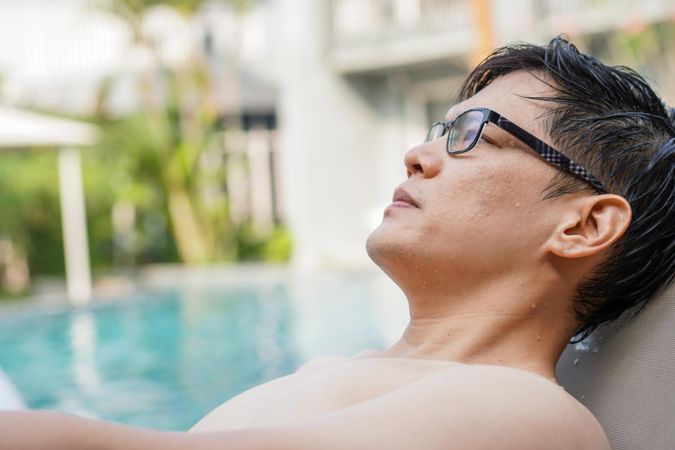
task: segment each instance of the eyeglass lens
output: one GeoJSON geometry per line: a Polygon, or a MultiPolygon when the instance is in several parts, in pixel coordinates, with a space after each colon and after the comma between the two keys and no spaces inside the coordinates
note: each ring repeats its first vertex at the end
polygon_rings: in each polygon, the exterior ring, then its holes
{"type": "Polygon", "coordinates": [[[431,142],[443,136],[446,132],[447,126],[445,122],[435,122],[431,127],[428,132],[426,137],[425,142],[431,142]]]}
{"type": "Polygon", "coordinates": [[[484,116],[482,111],[467,111],[459,116],[451,125],[448,138],[448,152],[452,153],[465,151],[473,147],[480,134],[482,126],[484,122],[484,116]]]}
{"type": "Polygon", "coordinates": [[[442,137],[446,132],[450,133],[447,139],[447,151],[452,153],[465,151],[473,147],[480,134],[482,126],[484,122],[483,112],[479,111],[467,111],[458,116],[454,121],[448,122],[436,122],[430,128],[426,138],[426,142],[430,142],[442,137]]]}

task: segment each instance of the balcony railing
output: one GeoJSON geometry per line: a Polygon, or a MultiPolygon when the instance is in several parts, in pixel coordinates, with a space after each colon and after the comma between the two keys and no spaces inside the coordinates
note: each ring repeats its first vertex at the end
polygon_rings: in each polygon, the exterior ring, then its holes
{"type": "Polygon", "coordinates": [[[469,0],[332,0],[334,44],[338,46],[357,45],[365,42],[382,41],[408,37],[412,34],[422,34],[443,33],[449,30],[464,29],[471,26],[471,5],[469,0]]]}
{"type": "MultiPolygon", "coordinates": [[[[332,10],[332,29],[330,55],[337,70],[344,72],[355,72],[385,69],[399,65],[412,65],[469,53],[474,50],[476,43],[473,0],[329,0],[332,10]]],[[[545,42],[556,34],[564,33],[572,37],[604,32],[609,30],[638,28],[654,21],[673,21],[675,17],[675,3],[670,0],[520,0],[517,9],[511,0],[490,0],[495,45],[521,40],[536,42],[545,42]]]]}
{"type": "Polygon", "coordinates": [[[337,69],[345,72],[374,69],[444,58],[466,50],[469,39],[473,32],[471,0],[331,0],[332,14],[332,38],[331,53],[337,69]]]}
{"type": "Polygon", "coordinates": [[[671,0],[645,0],[641,1],[629,0],[539,0],[532,3],[532,11],[535,21],[539,26],[540,33],[565,32],[571,34],[590,34],[620,28],[630,29],[643,26],[649,23],[659,21],[672,21],[675,16],[675,3],[671,0]]]}

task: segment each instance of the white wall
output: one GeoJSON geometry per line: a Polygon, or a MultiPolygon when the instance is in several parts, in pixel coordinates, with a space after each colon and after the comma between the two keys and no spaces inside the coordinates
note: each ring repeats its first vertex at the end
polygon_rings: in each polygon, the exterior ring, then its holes
{"type": "Polygon", "coordinates": [[[326,3],[313,0],[278,0],[279,35],[279,56],[283,61],[281,71],[279,116],[280,120],[282,167],[285,183],[286,209],[295,240],[295,261],[300,267],[355,265],[362,265],[368,260],[363,245],[369,230],[365,212],[374,203],[373,186],[373,168],[375,163],[372,151],[374,140],[373,126],[379,121],[371,104],[349,81],[334,73],[325,62],[325,51],[328,21],[326,3]]]}

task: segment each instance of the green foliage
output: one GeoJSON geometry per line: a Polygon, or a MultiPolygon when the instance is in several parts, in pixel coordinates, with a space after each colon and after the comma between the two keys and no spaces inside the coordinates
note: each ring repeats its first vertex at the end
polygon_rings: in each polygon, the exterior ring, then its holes
{"type": "MultiPolygon", "coordinates": [[[[116,203],[123,202],[133,205],[136,212],[135,239],[132,260],[134,264],[178,262],[180,258],[174,240],[168,211],[163,169],[165,153],[156,150],[166,144],[168,129],[153,128],[146,115],[137,114],[123,118],[99,123],[101,140],[94,148],[82,149],[83,172],[91,259],[94,270],[120,266],[115,256],[115,246],[111,211],[116,203]]],[[[0,237],[9,238],[26,253],[32,275],[64,275],[64,265],[56,149],[37,150],[5,151],[0,156],[0,228],[0,237]]],[[[208,204],[201,205],[202,212],[211,222],[216,231],[214,261],[226,261],[230,260],[283,262],[289,259],[292,247],[289,232],[282,226],[277,226],[270,234],[260,235],[249,222],[234,228],[230,221],[227,199],[224,194],[208,204]]],[[[225,177],[224,171],[216,171],[195,184],[197,191],[205,182],[224,184],[225,177]]],[[[183,156],[182,171],[187,165],[183,156]]]]}
{"type": "Polygon", "coordinates": [[[8,238],[26,253],[29,265],[34,272],[59,275],[64,273],[64,268],[61,232],[60,207],[58,193],[59,188],[57,169],[56,152],[36,149],[19,151],[3,151],[0,155],[0,226],[0,237],[8,238]]]}
{"type": "Polygon", "coordinates": [[[286,262],[290,260],[292,249],[292,240],[290,232],[285,227],[280,225],[273,232],[269,238],[265,243],[262,254],[262,260],[270,262],[286,262]]]}
{"type": "Polygon", "coordinates": [[[238,260],[245,261],[287,262],[291,257],[292,244],[290,234],[286,228],[282,225],[276,226],[270,235],[261,236],[250,222],[249,222],[242,225],[237,231],[236,236],[238,260]]]}
{"type": "MultiPolygon", "coordinates": [[[[214,0],[91,0],[94,6],[97,6],[103,10],[118,16],[128,22],[139,23],[140,16],[149,8],[162,5],[171,7],[185,15],[192,15],[199,11],[203,5],[214,0]]],[[[253,0],[219,0],[222,2],[234,6],[237,10],[242,11],[251,4],[253,0]]]]}
{"type": "MultiPolygon", "coordinates": [[[[218,122],[222,114],[214,107],[212,96],[215,83],[203,57],[194,54],[190,64],[180,69],[170,69],[158,63],[136,79],[140,106],[135,113],[113,119],[106,114],[105,104],[115,80],[109,79],[101,85],[97,113],[92,119],[99,128],[99,140],[93,148],[82,149],[83,178],[85,191],[91,261],[95,270],[160,262],[200,262],[245,260],[288,261],[291,250],[291,241],[286,228],[278,226],[263,236],[249,223],[235,225],[230,217],[229,202],[225,191],[227,170],[222,125],[218,122]],[[122,233],[114,226],[113,211],[121,206],[133,216],[131,227],[122,233]]],[[[8,239],[26,256],[32,275],[64,275],[64,265],[56,149],[4,151],[0,156],[0,238],[8,239]]],[[[123,19],[132,31],[136,44],[154,52],[154,44],[145,41],[140,31],[141,18],[147,8],[157,5],[168,5],[187,15],[196,13],[207,1],[197,0],[91,0],[97,5],[123,19]]],[[[250,0],[222,0],[240,10],[250,4],[250,0]]]]}
{"type": "Polygon", "coordinates": [[[26,293],[18,293],[6,290],[0,287],[0,302],[3,304],[19,303],[20,301],[24,300],[26,293]]]}
{"type": "Polygon", "coordinates": [[[144,116],[135,115],[121,119],[99,123],[100,139],[95,147],[83,152],[83,164],[92,265],[97,268],[104,268],[127,263],[177,262],[178,256],[166,219],[166,204],[161,184],[158,180],[161,176],[161,159],[157,158],[153,142],[155,138],[152,131],[146,128],[144,116]],[[115,253],[115,239],[112,221],[112,210],[116,203],[132,204],[136,212],[136,227],[134,231],[134,248],[129,260],[119,261],[115,253]]]}

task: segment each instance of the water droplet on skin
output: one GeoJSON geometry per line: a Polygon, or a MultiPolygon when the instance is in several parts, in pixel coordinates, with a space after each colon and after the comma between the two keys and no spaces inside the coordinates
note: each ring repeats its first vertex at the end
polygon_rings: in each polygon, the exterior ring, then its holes
{"type": "Polygon", "coordinates": [[[573,363],[573,365],[577,365],[579,361],[579,358],[576,358],[573,363]]]}
{"type": "Polygon", "coordinates": [[[536,308],[536,304],[534,303],[531,304],[531,309],[535,309],[536,308]]]}
{"type": "Polygon", "coordinates": [[[520,207],[520,203],[518,201],[515,205],[516,208],[520,207]]]}
{"type": "Polygon", "coordinates": [[[541,337],[540,334],[537,334],[537,341],[541,341],[541,337]]]}
{"type": "Polygon", "coordinates": [[[522,279],[518,278],[517,281],[519,285],[522,285],[523,283],[522,279]]]}

